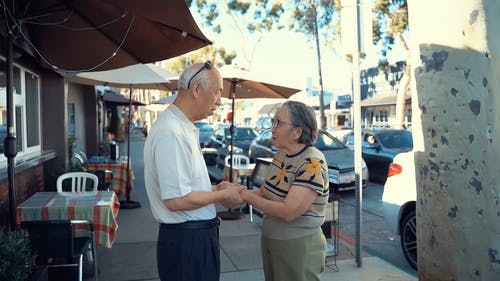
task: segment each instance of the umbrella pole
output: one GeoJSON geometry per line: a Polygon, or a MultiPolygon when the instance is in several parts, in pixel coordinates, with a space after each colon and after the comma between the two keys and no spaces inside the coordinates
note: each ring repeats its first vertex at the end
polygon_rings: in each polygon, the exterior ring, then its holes
{"type": "Polygon", "coordinates": [[[16,135],[14,123],[14,110],[13,87],[13,36],[11,32],[7,32],[6,49],[6,86],[7,118],[7,126],[8,130],[6,138],[4,140],[4,154],[8,161],[8,181],[9,197],[10,219],[10,228],[13,232],[17,227],[16,212],[15,180],[15,157],[17,154],[16,139],[16,135]]]}
{"type": "MultiPolygon", "coordinates": [[[[236,83],[237,83],[234,79],[231,84],[232,100],[232,105],[231,124],[230,129],[231,139],[230,143],[231,145],[230,156],[231,158],[229,164],[230,169],[229,170],[229,181],[233,183],[233,160],[232,162],[234,152],[233,149],[233,142],[235,130],[234,121],[235,111],[234,113],[235,103],[234,105],[235,97],[236,83]]],[[[232,212],[230,208],[226,211],[216,213],[222,220],[237,220],[242,218],[243,214],[239,212],[232,212]]]]}
{"type": "Polygon", "coordinates": [[[234,152],[233,143],[234,136],[235,130],[234,121],[235,111],[235,89],[236,83],[234,80],[231,86],[232,90],[232,94],[231,123],[230,129],[231,139],[230,144],[231,142],[231,148],[230,152],[231,160],[229,164],[230,164],[230,173],[229,178],[230,182],[233,182],[233,160],[232,162],[234,152]]]}
{"type": "Polygon", "coordinates": [[[126,190],[126,201],[120,201],[120,208],[123,209],[129,209],[138,208],[142,206],[139,202],[130,200],[130,130],[131,118],[132,96],[132,86],[130,86],[129,91],[129,101],[128,108],[129,106],[128,115],[128,122],[126,130],[127,132],[127,168],[126,175],[127,173],[126,190]]]}

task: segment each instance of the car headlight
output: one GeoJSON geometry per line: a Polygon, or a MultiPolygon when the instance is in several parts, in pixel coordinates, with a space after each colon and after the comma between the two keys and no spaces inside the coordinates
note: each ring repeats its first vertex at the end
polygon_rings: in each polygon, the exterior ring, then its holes
{"type": "Polygon", "coordinates": [[[228,145],[227,148],[228,152],[229,150],[230,152],[232,147],[233,153],[242,153],[243,151],[243,149],[239,148],[240,147],[228,145]]]}

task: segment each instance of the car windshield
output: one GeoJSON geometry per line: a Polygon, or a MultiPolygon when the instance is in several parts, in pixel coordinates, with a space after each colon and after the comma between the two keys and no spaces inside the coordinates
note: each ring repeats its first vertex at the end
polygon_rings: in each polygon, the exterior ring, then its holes
{"type": "Polygon", "coordinates": [[[382,132],[378,133],[378,135],[379,139],[383,146],[390,148],[408,148],[412,149],[413,148],[413,144],[412,133],[409,131],[391,131],[389,132],[382,132]]]}
{"type": "Polygon", "coordinates": [[[314,145],[317,148],[321,151],[331,150],[344,149],[347,147],[341,142],[327,133],[321,131],[318,133],[318,137],[314,145]]]}
{"type": "MultiPolygon", "coordinates": [[[[253,140],[257,135],[253,129],[251,128],[240,128],[236,127],[235,130],[234,138],[236,139],[245,140],[249,139],[253,140]]],[[[228,128],[224,130],[227,137],[230,137],[230,129],[228,128]]]]}
{"type": "Polygon", "coordinates": [[[194,125],[201,131],[211,131],[213,130],[211,126],[207,123],[201,122],[195,122],[194,125]]]}

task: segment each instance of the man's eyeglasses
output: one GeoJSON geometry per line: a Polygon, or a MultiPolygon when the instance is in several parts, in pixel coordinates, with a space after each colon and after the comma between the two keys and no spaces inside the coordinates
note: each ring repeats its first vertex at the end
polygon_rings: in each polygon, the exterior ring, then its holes
{"type": "Polygon", "coordinates": [[[279,120],[280,119],[273,119],[275,118],[271,119],[272,129],[276,128],[282,124],[285,125],[289,125],[295,127],[297,126],[292,123],[287,122],[279,120]]]}
{"type": "Polygon", "coordinates": [[[195,77],[205,69],[209,70],[213,68],[213,67],[210,61],[206,61],[200,69],[192,76],[191,77],[188,81],[188,88],[189,90],[192,81],[194,77],[195,77]]]}

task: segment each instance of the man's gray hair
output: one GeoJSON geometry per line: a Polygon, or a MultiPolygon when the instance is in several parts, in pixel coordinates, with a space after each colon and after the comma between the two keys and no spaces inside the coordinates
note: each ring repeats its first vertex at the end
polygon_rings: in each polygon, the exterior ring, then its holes
{"type": "Polygon", "coordinates": [[[313,109],[309,106],[301,102],[295,101],[286,101],[280,106],[285,106],[289,109],[290,120],[293,125],[297,127],[302,128],[302,133],[298,141],[300,143],[308,145],[314,144],[317,138],[318,132],[318,128],[315,113],[313,109]]]}
{"type": "Polygon", "coordinates": [[[188,84],[190,79],[192,78],[190,87],[191,86],[196,82],[200,82],[204,88],[205,87],[208,86],[209,81],[208,76],[208,71],[204,70],[203,70],[194,77],[191,77],[202,68],[204,67],[204,63],[200,62],[198,63],[194,63],[189,66],[186,68],[184,70],[179,77],[178,82],[178,89],[188,89],[188,84]]]}

